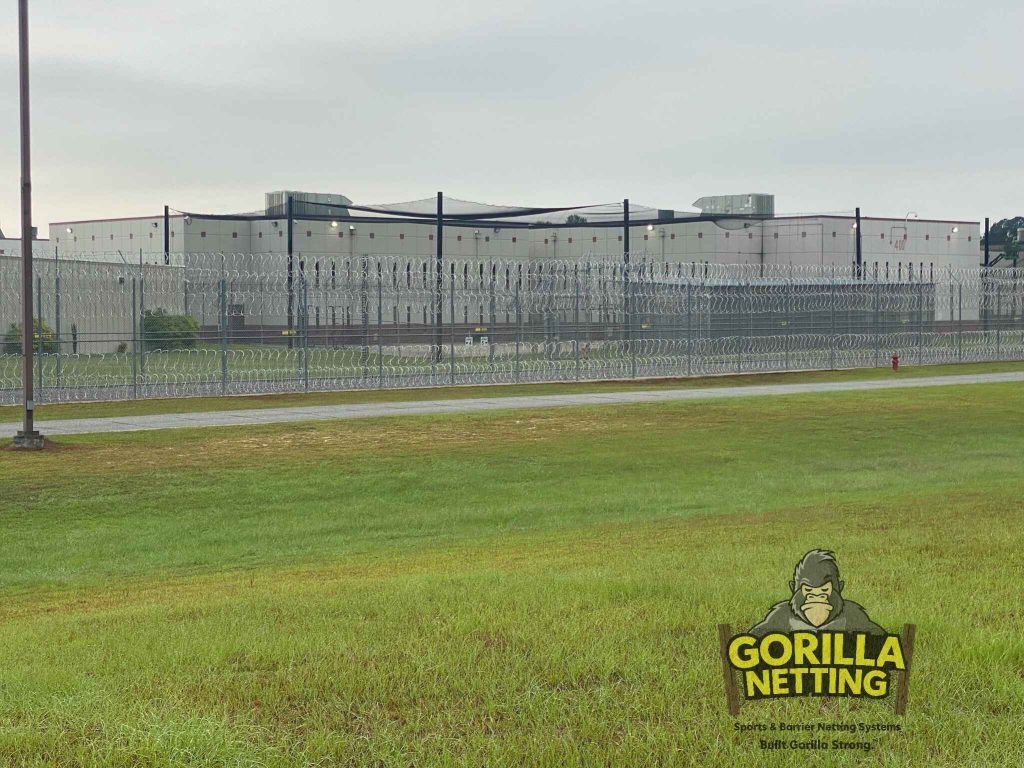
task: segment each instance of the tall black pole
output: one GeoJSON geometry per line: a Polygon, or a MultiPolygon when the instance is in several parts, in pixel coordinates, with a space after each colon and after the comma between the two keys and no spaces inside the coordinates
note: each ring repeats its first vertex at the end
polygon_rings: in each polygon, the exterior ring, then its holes
{"type": "Polygon", "coordinates": [[[33,281],[33,240],[31,198],[30,125],[28,16],[27,0],[19,0],[19,34],[21,165],[22,246],[22,310],[23,400],[24,408],[22,429],[13,440],[16,448],[38,449],[43,447],[43,437],[34,429],[33,356],[33,330],[34,326],[32,285],[33,281]]]}
{"type": "Polygon", "coordinates": [[[855,213],[856,217],[856,235],[855,239],[856,247],[856,259],[855,278],[860,279],[862,272],[862,244],[861,221],[861,210],[858,206],[855,213]]]}
{"type": "Polygon", "coordinates": [[[293,245],[294,226],[293,211],[293,197],[289,194],[286,202],[287,224],[287,275],[286,279],[287,287],[287,317],[288,349],[293,348],[294,312],[294,297],[293,286],[294,268],[293,245]]]}
{"type": "Polygon", "coordinates": [[[987,268],[990,264],[990,247],[989,243],[990,233],[990,222],[989,217],[985,217],[985,224],[984,247],[984,259],[983,266],[987,268]]]}
{"type": "Polygon", "coordinates": [[[163,220],[164,228],[163,233],[164,255],[164,264],[169,265],[170,240],[169,223],[169,206],[165,204],[164,209],[163,220]]]}
{"type": "Polygon", "coordinates": [[[442,345],[443,301],[443,193],[439,191],[437,197],[436,230],[435,238],[436,244],[436,260],[435,264],[436,282],[436,294],[433,342],[435,359],[440,362],[442,345]]]}

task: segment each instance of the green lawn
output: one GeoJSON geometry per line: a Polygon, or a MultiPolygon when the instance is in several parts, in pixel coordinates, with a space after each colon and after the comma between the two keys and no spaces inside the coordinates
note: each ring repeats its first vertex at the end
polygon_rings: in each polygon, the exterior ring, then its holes
{"type": "MultiPolygon", "coordinates": [[[[929,376],[1024,371],[1024,362],[995,362],[920,366],[903,366],[895,375],[889,368],[808,371],[788,373],[746,374],[687,378],[671,378],[586,382],[369,390],[265,395],[50,404],[37,406],[36,420],[64,419],[227,410],[241,410],[297,406],[513,396],[595,392],[753,385],[782,383],[877,380],[929,376]]],[[[20,421],[22,408],[18,405],[0,406],[0,424],[20,421]]]]}
{"type": "Polygon", "coordinates": [[[45,454],[0,453],[0,766],[555,765],[855,765],[864,753],[762,752],[756,734],[736,733],[735,722],[898,722],[904,732],[874,736],[868,763],[892,766],[1004,766],[1024,763],[1024,614],[1020,597],[1024,386],[993,385],[447,416],[63,438],[45,454]],[[891,631],[915,621],[918,631],[908,715],[897,719],[890,703],[823,699],[746,704],[737,721],[725,714],[715,624],[751,625],[785,594],[795,560],[814,546],[836,549],[848,595],[891,631]]]}

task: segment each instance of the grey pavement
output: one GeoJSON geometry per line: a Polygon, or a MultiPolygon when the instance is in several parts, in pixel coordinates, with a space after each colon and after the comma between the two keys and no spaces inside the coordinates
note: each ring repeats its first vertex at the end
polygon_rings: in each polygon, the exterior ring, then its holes
{"type": "MultiPolygon", "coordinates": [[[[380,417],[548,408],[557,407],[645,403],[836,392],[863,391],[1007,382],[1024,382],[1023,372],[1014,372],[841,382],[734,386],[726,387],[503,397],[295,407],[60,420],[38,421],[39,430],[47,436],[189,428],[341,420],[380,417]]],[[[0,427],[0,438],[13,437],[20,425],[16,423],[2,423],[0,427]]]]}

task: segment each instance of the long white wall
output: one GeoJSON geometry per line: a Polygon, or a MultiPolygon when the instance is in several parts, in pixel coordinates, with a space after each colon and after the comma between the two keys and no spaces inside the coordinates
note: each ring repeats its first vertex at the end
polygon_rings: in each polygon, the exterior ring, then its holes
{"type": "MultiPolygon", "coordinates": [[[[631,250],[635,257],[659,261],[757,264],[848,265],[855,259],[856,238],[852,217],[821,217],[778,218],[732,229],[708,222],[643,225],[630,228],[631,250]]],[[[910,263],[929,269],[978,267],[979,260],[979,228],[977,222],[888,219],[862,219],[862,261],[883,271],[887,262],[891,271],[905,270],[910,263]]],[[[534,228],[445,226],[444,255],[457,259],[581,259],[589,255],[610,255],[622,252],[622,229],[610,227],[534,228]]],[[[296,221],[294,225],[294,254],[356,256],[396,255],[430,260],[436,251],[433,224],[341,221],[335,229],[328,221],[296,221]]],[[[149,218],[55,223],[50,225],[50,239],[45,247],[58,250],[62,257],[129,263],[163,263],[163,217],[149,218]]],[[[287,220],[222,220],[175,217],[170,218],[172,264],[184,253],[287,253],[287,220]]]]}

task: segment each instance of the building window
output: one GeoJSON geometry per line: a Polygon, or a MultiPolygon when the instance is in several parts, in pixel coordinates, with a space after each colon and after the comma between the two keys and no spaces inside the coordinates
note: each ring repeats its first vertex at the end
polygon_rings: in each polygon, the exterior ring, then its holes
{"type": "Polygon", "coordinates": [[[237,239],[238,235],[237,231],[232,233],[232,238],[235,239],[237,239]]]}
{"type": "Polygon", "coordinates": [[[91,237],[91,241],[95,242],[95,235],[92,235],[91,237]]]}
{"type": "Polygon", "coordinates": [[[404,233],[400,233],[399,238],[400,240],[404,240],[405,235],[404,233]]]}
{"type": "Polygon", "coordinates": [[[568,238],[568,243],[572,244],[571,243],[573,242],[573,238],[571,237],[568,238]]]}
{"type": "Polygon", "coordinates": [[[263,233],[261,232],[258,233],[258,238],[261,239],[263,238],[263,233]]]}
{"type": "Polygon", "coordinates": [[[670,239],[674,240],[676,236],[675,233],[671,233],[670,235],[670,239]]]}
{"type": "Polygon", "coordinates": [[[925,237],[926,241],[930,239],[930,235],[928,234],[926,234],[925,237]]]}
{"type": "MultiPolygon", "coordinates": [[[[460,235],[457,236],[457,241],[460,242],[462,241],[462,236],[460,235]]],[[[546,240],[545,242],[547,242],[546,240]]]]}
{"type": "Polygon", "coordinates": [[[312,230],[307,230],[306,233],[307,238],[311,237],[312,232],[310,231],[312,230]]]}
{"type": "Polygon", "coordinates": [[[951,239],[951,236],[949,235],[947,235],[947,241],[948,243],[951,239]]]}
{"type": "Polygon", "coordinates": [[[807,234],[806,231],[802,231],[801,233],[801,237],[804,238],[806,238],[807,234]]]}
{"type": "Polygon", "coordinates": [[[151,231],[149,234],[149,239],[153,239],[153,234],[151,231]]]}
{"type": "Polygon", "coordinates": [[[207,234],[206,231],[201,231],[201,238],[206,238],[207,234]]]}
{"type": "Polygon", "coordinates": [[[773,233],[773,238],[777,240],[779,237],[779,236],[778,232],[774,232],[776,233],[773,233]]]}
{"type": "Polygon", "coordinates": [[[698,235],[698,239],[702,239],[703,237],[703,232],[699,232],[698,235]]]}
{"type": "Polygon", "coordinates": [[[129,239],[132,240],[133,240],[134,236],[134,234],[132,233],[129,234],[129,239]]]}
{"type": "Polygon", "coordinates": [[[428,237],[429,242],[434,240],[434,236],[435,235],[431,234],[428,237]]]}
{"type": "Polygon", "coordinates": [[[279,238],[282,238],[284,233],[280,230],[278,230],[279,238]]]}
{"type": "Polygon", "coordinates": [[[374,239],[375,237],[375,233],[372,232],[368,234],[370,239],[374,239]]]}
{"type": "Polygon", "coordinates": [[[752,232],[749,232],[748,235],[748,239],[751,240],[752,240],[753,236],[752,232]]]}
{"type": "Polygon", "coordinates": [[[110,240],[112,241],[114,240],[114,236],[112,233],[110,236],[110,240]]]}
{"type": "Polygon", "coordinates": [[[880,233],[880,239],[883,239],[883,241],[885,237],[884,233],[880,233]]]}
{"type": "Polygon", "coordinates": [[[341,231],[339,231],[337,236],[339,237],[337,238],[342,238],[344,237],[344,233],[341,231]]]}
{"type": "Polygon", "coordinates": [[[972,240],[972,236],[968,236],[968,242],[971,242],[972,240]]]}
{"type": "Polygon", "coordinates": [[[516,243],[517,242],[517,238],[518,237],[514,236],[512,238],[512,243],[516,243]]]}
{"type": "MultiPolygon", "coordinates": [[[[549,242],[550,241],[546,238],[545,237],[544,243],[546,246],[549,242]]],[[[461,240],[461,236],[459,239],[461,240]]]]}
{"type": "Polygon", "coordinates": [[[836,231],[833,231],[832,234],[832,238],[836,238],[837,234],[836,231]]]}
{"type": "Polygon", "coordinates": [[[644,236],[644,239],[645,241],[649,239],[649,237],[646,233],[644,236]]]}

